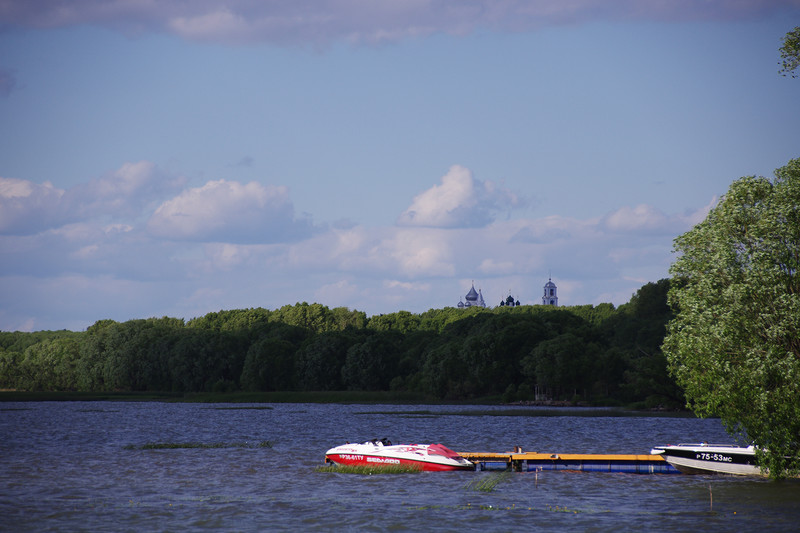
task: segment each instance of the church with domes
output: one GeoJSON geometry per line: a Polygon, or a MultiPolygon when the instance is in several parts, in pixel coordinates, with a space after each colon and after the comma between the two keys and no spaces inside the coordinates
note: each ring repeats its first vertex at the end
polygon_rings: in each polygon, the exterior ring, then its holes
{"type": "Polygon", "coordinates": [[[466,302],[459,300],[459,303],[457,304],[458,308],[477,307],[481,307],[485,309],[486,305],[480,290],[476,291],[474,287],[474,281],[470,290],[465,297],[466,302]]]}
{"type": "MultiPolygon", "coordinates": [[[[471,288],[464,298],[460,299],[457,305],[458,308],[480,307],[485,308],[487,307],[480,289],[476,291],[473,280],[471,288]]],[[[558,306],[558,302],[557,287],[550,277],[544,287],[541,305],[558,306]]],[[[516,307],[522,305],[519,300],[514,298],[509,290],[508,296],[504,299],[500,301],[499,307],[516,307]]]]}
{"type": "Polygon", "coordinates": [[[506,306],[510,307],[514,307],[522,305],[521,304],[519,300],[515,300],[513,296],[512,296],[509,291],[509,294],[505,300],[501,300],[500,305],[502,307],[506,306]]]}

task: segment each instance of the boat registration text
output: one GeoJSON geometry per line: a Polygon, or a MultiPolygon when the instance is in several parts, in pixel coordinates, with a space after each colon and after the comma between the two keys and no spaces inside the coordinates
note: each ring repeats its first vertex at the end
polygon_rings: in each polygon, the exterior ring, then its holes
{"type": "Polygon", "coordinates": [[[361,462],[365,461],[370,463],[393,464],[400,464],[400,459],[376,457],[359,455],[340,454],[340,457],[344,460],[361,462]]]}
{"type": "Polygon", "coordinates": [[[728,463],[732,462],[732,457],[716,453],[709,453],[703,452],[696,454],[696,459],[705,461],[724,462],[728,463]]]}

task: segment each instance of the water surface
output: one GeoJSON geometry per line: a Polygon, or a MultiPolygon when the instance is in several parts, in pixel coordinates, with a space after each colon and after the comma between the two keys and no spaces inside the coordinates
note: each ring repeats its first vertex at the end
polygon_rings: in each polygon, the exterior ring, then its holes
{"type": "Polygon", "coordinates": [[[521,445],[525,451],[561,453],[648,453],[652,445],[695,441],[731,442],[718,420],[655,416],[618,416],[618,412],[471,406],[395,406],[291,404],[193,404],[149,402],[34,402],[0,404],[0,531],[134,531],[393,530],[397,531],[636,530],[791,531],[800,523],[800,483],[736,477],[555,472],[528,472],[506,475],[489,493],[475,490],[476,478],[500,475],[489,471],[365,476],[319,472],[326,449],[345,442],[387,437],[396,442],[441,442],[458,451],[507,451],[521,445]],[[182,448],[147,449],[147,444],[181,444],[182,448]]]}

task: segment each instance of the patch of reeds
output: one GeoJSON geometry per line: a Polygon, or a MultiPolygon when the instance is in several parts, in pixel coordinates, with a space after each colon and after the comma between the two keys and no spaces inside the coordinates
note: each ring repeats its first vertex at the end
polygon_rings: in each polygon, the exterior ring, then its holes
{"type": "Polygon", "coordinates": [[[205,409],[222,410],[270,410],[275,409],[271,406],[255,405],[249,406],[221,406],[209,407],[205,409]]]}
{"type": "Polygon", "coordinates": [[[510,469],[481,477],[478,479],[470,481],[465,488],[468,490],[483,492],[491,492],[502,482],[510,478],[511,474],[510,469]]]}
{"type": "MultiPolygon", "coordinates": [[[[449,506],[441,505],[428,505],[407,507],[409,509],[419,511],[449,509],[471,511],[492,511],[539,512],[543,509],[531,507],[516,506],[516,504],[506,505],[476,504],[467,503],[467,504],[449,506]]],[[[584,511],[557,506],[547,505],[543,511],[552,512],[578,514],[584,511]]]]}
{"type": "Polygon", "coordinates": [[[314,472],[329,473],[339,473],[364,475],[383,474],[409,474],[418,473],[422,471],[420,467],[412,465],[385,465],[377,466],[355,465],[342,465],[330,463],[325,465],[316,467],[314,472]]]}
{"type": "Polygon", "coordinates": [[[556,506],[548,505],[547,508],[548,511],[553,512],[566,513],[577,514],[582,511],[572,509],[567,508],[569,507],[563,506],[556,506]]]}
{"type": "Polygon", "coordinates": [[[269,441],[260,441],[258,442],[245,442],[223,443],[179,442],[155,443],[148,443],[140,445],[126,445],[123,449],[130,450],[149,450],[172,449],[211,449],[234,448],[272,448],[273,444],[269,441]]]}

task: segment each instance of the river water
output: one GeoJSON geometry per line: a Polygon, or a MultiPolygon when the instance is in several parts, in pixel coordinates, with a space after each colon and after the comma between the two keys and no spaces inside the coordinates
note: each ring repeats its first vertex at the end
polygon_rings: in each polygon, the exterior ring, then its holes
{"type": "Polygon", "coordinates": [[[439,442],[463,452],[503,452],[520,445],[526,451],[561,453],[648,453],[652,445],[682,442],[731,442],[719,421],[667,416],[622,416],[619,411],[513,407],[283,404],[199,404],[148,402],[28,402],[0,404],[0,530],[5,531],[388,531],[472,531],[565,530],[588,531],[646,530],[659,531],[795,531],[800,523],[800,482],[714,476],[654,475],[550,471],[503,474],[489,471],[372,475],[319,472],[326,449],[342,443],[386,437],[395,442],[439,442]],[[501,476],[491,491],[476,491],[477,481],[490,476],[501,476]]]}

